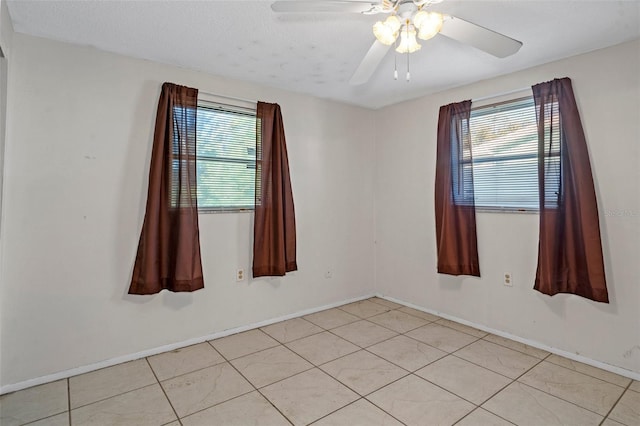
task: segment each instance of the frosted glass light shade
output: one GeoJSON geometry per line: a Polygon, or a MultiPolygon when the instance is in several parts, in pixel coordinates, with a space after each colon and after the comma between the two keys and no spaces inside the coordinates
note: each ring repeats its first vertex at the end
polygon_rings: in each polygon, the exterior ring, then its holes
{"type": "Polygon", "coordinates": [[[379,21],[374,24],[373,29],[373,33],[378,41],[386,45],[390,45],[394,43],[396,38],[393,33],[383,22],[379,21]]]}
{"type": "Polygon", "coordinates": [[[401,53],[412,53],[416,51],[421,49],[421,45],[417,43],[416,36],[416,29],[412,26],[406,26],[400,30],[400,42],[397,48],[396,47],[396,52],[401,53]]]}
{"type": "Polygon", "coordinates": [[[395,15],[391,15],[383,22],[379,21],[374,24],[373,28],[373,32],[377,40],[386,45],[390,45],[394,43],[398,35],[398,30],[400,29],[401,25],[399,18],[395,15]]]}
{"type": "Polygon", "coordinates": [[[386,25],[396,34],[401,27],[401,22],[399,18],[395,15],[390,15],[385,21],[385,25],[386,25]]]}
{"type": "Polygon", "coordinates": [[[419,30],[418,37],[423,40],[427,40],[435,36],[441,30],[443,23],[443,17],[441,14],[434,12],[419,11],[413,18],[413,22],[415,26],[419,30]]]}

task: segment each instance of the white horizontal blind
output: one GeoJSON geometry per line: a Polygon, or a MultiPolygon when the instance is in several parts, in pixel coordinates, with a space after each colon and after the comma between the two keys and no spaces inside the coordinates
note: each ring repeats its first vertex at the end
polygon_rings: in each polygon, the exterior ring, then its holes
{"type": "Polygon", "coordinates": [[[253,209],[255,204],[256,142],[256,121],[255,110],[201,101],[198,105],[196,130],[197,182],[198,209],[212,211],[253,209]]]}
{"type": "Polygon", "coordinates": [[[537,117],[540,117],[542,111],[544,123],[543,142],[544,160],[544,200],[545,208],[556,208],[560,205],[562,197],[562,165],[561,158],[563,133],[560,119],[559,105],[558,100],[554,98],[553,102],[547,102],[537,107],[536,112],[537,117]]]}
{"type": "MultiPolygon", "coordinates": [[[[534,102],[532,97],[521,99],[479,108],[471,110],[470,127],[473,160],[473,181],[475,206],[481,208],[514,210],[512,209],[539,210],[538,183],[538,137],[534,102]]],[[[463,170],[470,165],[467,159],[462,165],[463,170]]]]}
{"type": "Polygon", "coordinates": [[[471,137],[469,128],[470,120],[465,117],[459,116],[453,116],[451,124],[451,160],[453,165],[452,186],[454,202],[459,205],[473,205],[474,201],[473,194],[473,177],[471,137]]]}

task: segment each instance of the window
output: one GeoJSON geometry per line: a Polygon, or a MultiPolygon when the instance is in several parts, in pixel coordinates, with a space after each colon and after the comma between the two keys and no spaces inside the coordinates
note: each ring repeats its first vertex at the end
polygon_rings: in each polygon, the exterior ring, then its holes
{"type": "MultiPolygon", "coordinates": [[[[525,98],[472,109],[469,126],[473,160],[471,165],[469,156],[456,159],[454,153],[454,184],[460,184],[456,196],[456,202],[461,204],[469,200],[470,172],[472,168],[474,201],[477,208],[491,210],[539,210],[538,183],[538,138],[535,105],[532,97],[525,98]]],[[[557,143],[558,150],[545,154],[545,160],[557,164],[558,178],[560,163],[559,143],[557,143]]]]}
{"type": "Polygon", "coordinates": [[[233,211],[253,209],[255,205],[256,155],[256,118],[255,109],[246,108],[202,101],[198,102],[196,131],[197,193],[199,211],[233,211]]]}

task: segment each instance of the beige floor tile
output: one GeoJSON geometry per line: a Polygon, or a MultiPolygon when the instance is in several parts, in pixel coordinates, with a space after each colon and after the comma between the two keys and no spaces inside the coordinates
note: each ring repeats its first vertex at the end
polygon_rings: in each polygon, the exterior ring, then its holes
{"type": "Polygon", "coordinates": [[[295,425],[306,425],[358,399],[358,395],[319,369],[315,368],[273,384],[262,389],[262,393],[295,425]]]}
{"type": "Polygon", "coordinates": [[[217,364],[226,361],[208,342],[195,345],[148,357],[148,360],[158,379],[161,381],[217,364]]]}
{"type": "Polygon", "coordinates": [[[396,310],[394,310],[368,318],[368,320],[377,324],[383,326],[399,333],[405,333],[411,330],[422,326],[428,323],[427,321],[403,312],[396,310]]]}
{"type": "Polygon", "coordinates": [[[390,308],[377,303],[372,302],[368,300],[364,300],[362,301],[356,302],[341,306],[338,308],[358,317],[362,318],[366,318],[386,312],[390,310],[390,308]]]}
{"type": "Polygon", "coordinates": [[[409,314],[430,322],[436,321],[440,319],[440,317],[435,315],[405,306],[406,307],[399,308],[398,310],[409,314]]]}
{"type": "Polygon", "coordinates": [[[73,377],[69,378],[69,384],[71,404],[72,409],[133,390],[158,383],[146,359],[139,359],[141,360],[132,361],[73,377]]]}
{"type": "Polygon", "coordinates": [[[635,379],[629,388],[629,389],[633,390],[637,392],[640,392],[640,381],[635,381],[635,379]]]}
{"type": "Polygon", "coordinates": [[[402,426],[402,424],[386,413],[365,399],[361,399],[321,419],[313,424],[313,426],[402,426]]]}
{"type": "Polygon", "coordinates": [[[627,426],[635,426],[640,425],[640,393],[629,390],[628,389],[616,405],[609,416],[610,418],[627,426]]]}
{"type": "Polygon", "coordinates": [[[608,418],[604,420],[604,422],[599,426],[625,426],[623,424],[613,420],[609,418],[608,418]]]}
{"type": "Polygon", "coordinates": [[[168,397],[179,416],[183,417],[222,402],[252,391],[253,387],[228,363],[223,363],[187,374],[162,382],[163,387],[168,397]]]}
{"type": "Polygon", "coordinates": [[[474,406],[468,402],[414,375],[410,375],[391,384],[375,392],[366,398],[399,420],[408,425],[452,425],[472,410],[474,406]]]}
{"type": "Polygon", "coordinates": [[[292,342],[286,345],[290,349],[307,360],[316,365],[322,364],[356,351],[361,348],[329,332],[324,332],[301,339],[292,342]]]}
{"type": "MultiPolygon", "coordinates": [[[[28,424],[28,426],[69,426],[70,424],[69,416],[69,412],[66,412],[53,416],[28,424]]],[[[0,424],[4,425],[4,423],[0,423],[0,424]]]]}
{"type": "Polygon", "coordinates": [[[523,353],[537,358],[542,359],[546,358],[550,353],[546,351],[509,339],[500,336],[489,334],[483,339],[491,342],[523,353]]]}
{"type": "Polygon", "coordinates": [[[62,413],[68,410],[68,392],[66,380],[60,380],[55,382],[44,384],[8,394],[0,396],[0,424],[4,426],[10,426],[19,425],[48,417],[57,414],[62,413]]]}
{"type": "Polygon", "coordinates": [[[481,404],[501,389],[508,385],[512,380],[489,370],[466,361],[451,355],[449,355],[417,371],[416,374],[477,405],[481,404]]]}
{"type": "Polygon", "coordinates": [[[334,308],[305,316],[303,318],[327,330],[351,323],[360,320],[360,318],[354,315],[348,313],[338,308],[334,308]]]}
{"type": "Polygon", "coordinates": [[[620,387],[586,375],[545,361],[543,361],[517,380],[523,383],[558,397],[605,416],[625,390],[620,387]]]}
{"type": "Polygon", "coordinates": [[[301,318],[295,318],[289,320],[280,322],[261,328],[261,330],[280,342],[285,343],[315,334],[323,331],[323,329],[312,323],[301,318]]]}
{"type": "Polygon", "coordinates": [[[456,426],[512,426],[513,424],[481,408],[478,408],[475,410],[460,421],[461,422],[456,423],[456,426]]]}
{"type": "Polygon", "coordinates": [[[299,373],[312,367],[311,364],[284,346],[280,346],[272,348],[236,359],[230,362],[254,385],[259,388],[299,373]]]}
{"type": "Polygon", "coordinates": [[[176,421],[169,423],[168,423],[162,426],[182,426],[180,422],[181,421],[176,420],[176,421]]]}
{"type": "Polygon", "coordinates": [[[632,379],[604,370],[560,356],[553,354],[544,360],[584,374],[600,379],[619,386],[625,387],[630,383],[632,379]]]}
{"type": "Polygon", "coordinates": [[[431,323],[406,333],[407,336],[415,339],[446,352],[453,352],[477,340],[476,337],[433,323],[431,323]]]}
{"type": "Polygon", "coordinates": [[[495,414],[520,426],[583,426],[598,425],[602,419],[602,417],[590,411],[521,383],[514,382],[484,404],[482,407],[495,414]]]}
{"type": "Polygon", "coordinates": [[[483,331],[463,324],[453,321],[445,319],[441,319],[436,322],[441,325],[446,326],[473,336],[481,338],[488,335],[489,333],[483,331]]]}
{"type": "Polygon", "coordinates": [[[377,303],[391,309],[397,309],[403,307],[403,305],[391,301],[386,299],[377,297],[372,297],[374,298],[366,299],[372,302],[377,303]]]}
{"type": "Polygon", "coordinates": [[[150,386],[132,391],[72,410],[71,414],[72,424],[76,426],[92,425],[99,426],[109,425],[114,426],[120,425],[155,426],[168,423],[176,419],[175,415],[161,388],[157,383],[150,386]]]}
{"type": "Polygon", "coordinates": [[[266,399],[257,392],[254,392],[238,397],[181,419],[183,426],[210,426],[214,425],[237,426],[289,426],[290,424],[266,399]]]}
{"type": "Polygon", "coordinates": [[[455,355],[466,360],[513,379],[517,378],[531,368],[541,360],[527,355],[487,341],[480,340],[456,352],[455,355]]]}
{"type": "Polygon", "coordinates": [[[447,352],[445,352],[413,339],[401,335],[369,347],[368,346],[367,350],[409,371],[414,371],[430,363],[447,355],[447,352]]]}
{"type": "Polygon", "coordinates": [[[277,341],[258,329],[255,329],[211,341],[210,344],[220,353],[229,360],[237,358],[279,345],[277,341]]]}
{"type": "Polygon", "coordinates": [[[383,327],[364,320],[363,320],[333,329],[331,332],[361,347],[366,347],[388,339],[397,335],[396,333],[383,327]]]}
{"type": "Polygon", "coordinates": [[[365,351],[359,351],[330,362],[319,367],[324,371],[341,382],[362,395],[366,395],[408,374],[408,372],[377,356],[365,351]]]}

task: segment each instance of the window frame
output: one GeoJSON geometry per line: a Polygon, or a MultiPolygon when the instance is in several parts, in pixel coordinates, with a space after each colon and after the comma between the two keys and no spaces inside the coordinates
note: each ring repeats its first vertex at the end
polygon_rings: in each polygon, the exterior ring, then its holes
{"type": "MultiPolygon", "coordinates": [[[[475,178],[476,178],[475,166],[479,164],[499,161],[530,160],[535,159],[537,164],[538,158],[538,152],[527,153],[503,154],[493,157],[483,157],[477,158],[474,151],[473,138],[474,131],[472,121],[477,116],[477,111],[487,110],[479,116],[487,115],[497,112],[507,111],[510,109],[519,109],[523,103],[528,102],[533,103],[534,110],[537,114],[533,95],[531,94],[502,100],[497,102],[489,103],[476,106],[472,106],[469,121],[470,136],[469,134],[473,157],[472,160],[466,159],[462,159],[457,163],[452,156],[453,168],[455,174],[459,169],[460,165],[469,164],[470,160],[473,166],[474,188],[474,204],[476,212],[499,213],[539,214],[540,210],[539,204],[535,207],[525,206],[527,207],[479,205],[475,198],[476,186],[475,178]],[[491,109],[499,108],[504,107],[497,111],[493,112],[491,109]],[[511,108],[507,106],[513,104],[511,108]]],[[[460,205],[470,205],[469,199],[467,195],[463,193],[455,202],[460,205]]],[[[536,185],[538,185],[539,180],[536,173],[536,185]]],[[[562,154],[556,153],[559,157],[562,154]]]]}
{"type": "MultiPolygon", "coordinates": [[[[204,97],[198,96],[197,107],[198,112],[203,109],[220,111],[254,117],[257,123],[256,107],[255,103],[237,101],[231,104],[227,98],[221,101],[209,96],[204,97]]],[[[254,212],[256,205],[259,205],[259,199],[254,196],[252,205],[246,205],[220,206],[216,207],[212,206],[201,206],[199,195],[198,198],[198,214],[244,213],[249,213],[254,212]]],[[[248,166],[253,165],[254,175],[254,186],[256,181],[255,176],[259,160],[257,157],[257,146],[258,142],[256,137],[253,148],[255,155],[254,160],[245,160],[237,158],[205,156],[196,154],[196,164],[201,161],[205,161],[225,163],[244,164],[248,166]]],[[[198,193],[202,182],[197,178],[198,193]]],[[[196,146],[199,144],[196,139],[196,146]]]]}

